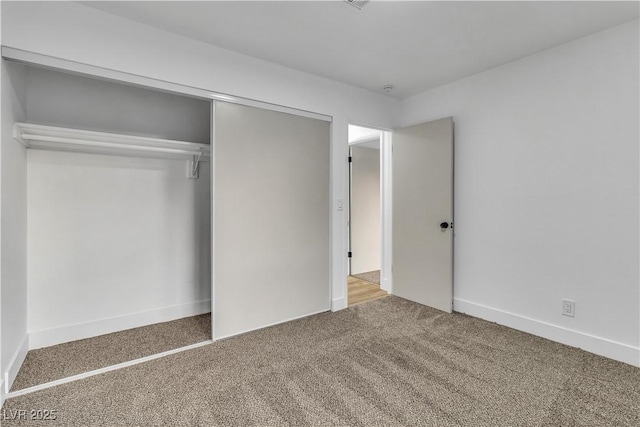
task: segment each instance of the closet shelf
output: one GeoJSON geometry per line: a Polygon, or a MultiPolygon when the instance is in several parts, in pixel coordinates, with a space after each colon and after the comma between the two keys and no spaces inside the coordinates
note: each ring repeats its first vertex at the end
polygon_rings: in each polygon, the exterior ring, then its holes
{"type": "Polygon", "coordinates": [[[197,163],[204,160],[208,160],[210,156],[210,145],[205,144],[125,135],[40,125],[21,123],[14,123],[13,137],[27,148],[105,154],[141,156],[193,160],[197,172],[197,163]]]}

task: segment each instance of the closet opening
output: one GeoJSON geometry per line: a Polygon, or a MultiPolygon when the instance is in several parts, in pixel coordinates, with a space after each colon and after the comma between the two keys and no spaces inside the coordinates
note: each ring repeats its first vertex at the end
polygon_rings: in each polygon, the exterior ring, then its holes
{"type": "Polygon", "coordinates": [[[14,391],[212,340],[211,299],[211,175],[210,152],[212,120],[212,101],[2,60],[3,86],[2,133],[3,203],[14,203],[8,214],[17,226],[2,236],[14,237],[13,272],[3,257],[2,338],[15,341],[26,356],[3,357],[2,369],[8,372],[7,388],[14,391]],[[5,274],[13,274],[11,285],[5,284],[5,274]]]}
{"type": "Polygon", "coordinates": [[[349,239],[348,285],[348,305],[351,306],[387,296],[389,290],[387,286],[382,285],[383,269],[383,211],[385,199],[383,197],[383,167],[385,160],[383,145],[386,131],[353,125],[349,125],[349,198],[348,233],[349,239]]]}

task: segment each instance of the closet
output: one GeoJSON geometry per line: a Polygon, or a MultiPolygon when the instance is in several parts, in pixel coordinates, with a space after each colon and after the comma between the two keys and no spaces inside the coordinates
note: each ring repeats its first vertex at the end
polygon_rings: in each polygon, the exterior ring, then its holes
{"type": "Polygon", "coordinates": [[[193,344],[211,340],[211,194],[210,153],[211,101],[203,100],[6,61],[4,65],[13,85],[16,116],[10,124],[12,130],[13,150],[22,150],[26,165],[26,327],[30,352],[13,388],[26,387],[193,344]]]}
{"type": "Polygon", "coordinates": [[[2,78],[1,212],[2,262],[0,363],[6,391],[44,383],[117,364],[204,345],[228,337],[330,309],[330,148],[331,116],[226,95],[3,47],[2,78]],[[24,371],[32,377],[31,382],[19,379],[24,371]]]}

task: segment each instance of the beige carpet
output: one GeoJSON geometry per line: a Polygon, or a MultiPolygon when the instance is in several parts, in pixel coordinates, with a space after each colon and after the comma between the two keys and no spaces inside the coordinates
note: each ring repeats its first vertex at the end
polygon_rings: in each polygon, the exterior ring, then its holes
{"type": "Polygon", "coordinates": [[[366,281],[380,285],[381,280],[380,279],[380,270],[375,270],[377,271],[372,271],[359,274],[352,274],[352,276],[360,279],[366,281]]]}
{"type": "MultiPolygon", "coordinates": [[[[330,425],[353,426],[636,426],[640,425],[640,369],[467,316],[446,314],[392,296],[333,313],[326,313],[242,335],[186,352],[9,400],[4,406],[5,414],[20,409],[49,409],[58,411],[57,420],[33,425],[65,426],[188,426],[323,426],[330,425]]],[[[15,422],[5,421],[2,426],[29,425],[28,421],[15,422]]]]}
{"type": "Polygon", "coordinates": [[[12,391],[18,390],[85,372],[182,347],[211,339],[211,314],[185,318],[132,329],[29,351],[12,387],[12,391]]]}

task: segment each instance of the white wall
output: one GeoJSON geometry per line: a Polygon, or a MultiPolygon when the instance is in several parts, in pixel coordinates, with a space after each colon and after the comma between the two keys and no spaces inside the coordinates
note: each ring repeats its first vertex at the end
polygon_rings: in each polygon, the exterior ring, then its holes
{"type": "MultiPolygon", "coordinates": [[[[4,404],[5,397],[4,394],[4,378],[2,367],[2,349],[3,347],[1,338],[2,324],[2,293],[0,288],[0,406],[4,404]]],[[[1,140],[4,127],[1,119],[3,110],[1,101],[4,93],[3,84],[5,78],[0,69],[0,146],[1,148],[1,140]]],[[[2,9],[0,5],[0,47],[2,44],[2,33],[1,29],[2,13],[2,9]]],[[[2,174],[1,160],[2,158],[2,150],[0,149],[0,190],[1,192],[2,174]]],[[[0,197],[0,222],[1,224],[2,212],[1,194],[0,197]]],[[[0,261],[0,280],[1,280],[2,268],[0,261]]],[[[1,225],[0,227],[0,242],[2,238],[1,225]]],[[[0,243],[0,260],[2,252],[0,243]]],[[[0,282],[1,287],[1,281],[0,282]]]]}
{"type": "Polygon", "coordinates": [[[28,327],[33,348],[210,311],[210,239],[209,176],[208,167],[201,167],[199,180],[185,178],[186,161],[120,157],[34,150],[28,150],[28,327]]]}
{"type": "MultiPolygon", "coordinates": [[[[123,329],[210,311],[211,286],[210,249],[210,184],[209,163],[202,163],[199,180],[186,179],[187,161],[121,157],[28,150],[28,327],[31,349],[123,329]]],[[[203,101],[45,70],[26,67],[26,121],[33,123],[208,143],[210,136],[210,102],[203,101]]]]}
{"type": "Polygon", "coordinates": [[[27,116],[30,123],[133,135],[185,141],[206,144],[210,142],[210,125],[211,121],[210,102],[111,82],[28,66],[26,70],[27,83],[26,88],[26,100],[27,116]]]}
{"type": "Polygon", "coordinates": [[[332,260],[332,296],[334,309],[346,307],[345,278],[347,274],[346,219],[343,211],[336,211],[337,199],[346,199],[347,179],[347,126],[349,122],[391,129],[396,101],[388,97],[232,52],[120,18],[74,3],[48,2],[37,3],[3,2],[3,43],[7,46],[173,82],[321,113],[333,116],[331,158],[331,186],[333,205],[331,228],[332,260]]]}
{"type": "Polygon", "coordinates": [[[638,365],[639,359],[639,122],[639,57],[638,20],[598,33],[402,101],[401,108],[403,126],[452,115],[455,121],[455,224],[454,287],[455,309],[638,365]],[[575,300],[575,318],[561,316],[561,299],[575,300]]]}
{"type": "Polygon", "coordinates": [[[2,377],[8,373],[9,381],[8,388],[12,382],[25,356],[28,344],[27,335],[27,247],[26,243],[27,229],[27,200],[26,151],[23,146],[14,140],[12,134],[12,122],[23,120],[25,116],[24,67],[14,64],[7,64],[2,61],[2,129],[0,153],[1,163],[1,199],[2,213],[0,230],[2,235],[1,244],[1,298],[2,304],[1,319],[2,352],[0,356],[2,377]]]}
{"type": "MultiPolygon", "coordinates": [[[[380,175],[380,149],[364,147],[363,144],[351,145],[352,154],[351,197],[351,216],[350,220],[351,232],[351,274],[356,274],[379,270],[381,266],[381,209],[380,200],[381,196],[380,175]]],[[[378,139],[377,145],[381,144],[378,139]]]]}

